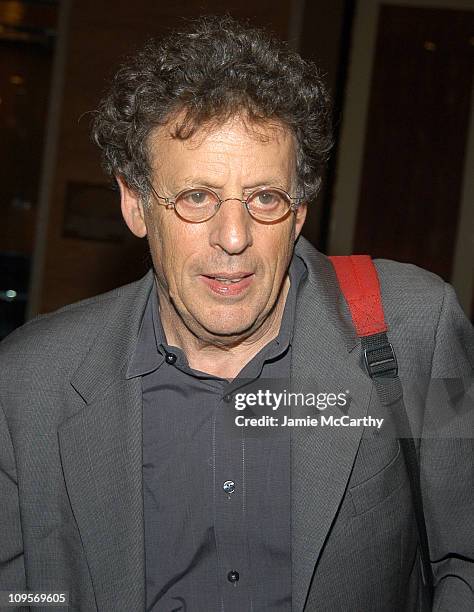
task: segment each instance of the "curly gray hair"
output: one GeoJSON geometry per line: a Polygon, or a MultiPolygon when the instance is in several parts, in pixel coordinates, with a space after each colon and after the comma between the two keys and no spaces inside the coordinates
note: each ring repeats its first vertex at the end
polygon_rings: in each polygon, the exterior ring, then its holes
{"type": "Polygon", "coordinates": [[[104,169],[113,177],[120,175],[131,188],[144,198],[149,196],[150,170],[148,140],[153,130],[179,114],[183,118],[175,128],[173,137],[183,139],[189,138],[201,127],[225,120],[243,111],[250,121],[278,120],[293,132],[297,145],[296,161],[298,189],[309,200],[319,191],[322,171],[332,144],[329,97],[318,68],[261,29],[249,27],[229,17],[204,17],[191,21],[186,31],[172,33],[160,41],[149,40],[141,50],[127,60],[118,70],[94,117],[91,135],[102,151],[104,169]]]}

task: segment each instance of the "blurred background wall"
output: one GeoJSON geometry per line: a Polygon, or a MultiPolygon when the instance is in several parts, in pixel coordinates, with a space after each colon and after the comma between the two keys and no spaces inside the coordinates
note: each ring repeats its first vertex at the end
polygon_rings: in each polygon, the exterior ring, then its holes
{"type": "Polygon", "coordinates": [[[146,243],[131,236],[121,218],[118,196],[101,171],[98,153],[89,138],[91,113],[121,58],[138,47],[149,35],[158,37],[190,16],[227,13],[267,27],[322,67],[334,99],[336,147],[327,171],[323,190],[312,205],[304,233],[321,251],[337,254],[362,252],[421,265],[454,283],[466,312],[474,316],[474,218],[474,128],[473,113],[474,0],[395,1],[382,3],[375,0],[260,0],[257,4],[248,0],[160,0],[111,1],[73,0],[0,0],[0,264],[0,337],[28,317],[95,294],[140,277],[149,265],[146,243]]]}

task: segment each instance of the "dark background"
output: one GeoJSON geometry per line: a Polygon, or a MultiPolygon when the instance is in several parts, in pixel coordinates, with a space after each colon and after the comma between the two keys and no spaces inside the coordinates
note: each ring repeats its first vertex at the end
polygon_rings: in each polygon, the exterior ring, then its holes
{"type": "MultiPolygon", "coordinates": [[[[90,115],[121,58],[141,45],[145,37],[158,36],[181,23],[183,17],[227,13],[269,28],[308,58],[320,63],[334,100],[336,147],[326,173],[324,188],[312,206],[303,234],[325,253],[339,254],[331,237],[341,155],[340,145],[348,96],[357,88],[357,74],[351,74],[352,90],[347,87],[354,50],[354,28],[371,5],[376,13],[376,37],[372,55],[365,60],[372,69],[367,109],[360,110],[365,132],[360,177],[350,251],[415,263],[454,283],[468,316],[474,316],[473,261],[455,265],[457,252],[472,254],[473,230],[461,226],[461,204],[466,183],[473,180],[466,175],[468,136],[473,105],[474,3],[450,1],[442,8],[392,5],[369,0],[288,0],[230,1],[174,0],[96,1],[88,0],[0,0],[0,338],[31,316],[104,291],[142,276],[148,265],[146,243],[131,236],[121,219],[118,194],[112,190],[101,170],[98,152],[90,140],[90,115]]],[[[351,206],[342,199],[337,206],[351,206]]]]}

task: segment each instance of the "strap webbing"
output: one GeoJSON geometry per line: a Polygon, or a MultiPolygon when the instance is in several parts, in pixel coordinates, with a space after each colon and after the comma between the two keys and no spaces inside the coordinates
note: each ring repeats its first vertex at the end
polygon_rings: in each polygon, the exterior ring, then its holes
{"type": "Polygon", "coordinates": [[[366,255],[353,255],[351,256],[334,256],[330,258],[335,270],[343,294],[348,304],[357,335],[361,337],[387,331],[381,298],[378,276],[370,256],[366,255]]]}
{"type": "Polygon", "coordinates": [[[374,383],[380,402],[389,408],[394,419],[398,437],[402,450],[409,480],[419,538],[425,598],[421,605],[431,610],[433,598],[433,575],[430,560],[428,540],[424,515],[419,466],[416,448],[403,399],[403,390],[398,374],[398,368],[395,354],[386,334],[387,328],[384,317],[379,281],[376,269],[370,257],[365,254],[352,256],[334,256],[329,258],[333,265],[343,294],[348,305],[357,334],[361,339],[366,368],[374,383]]]}

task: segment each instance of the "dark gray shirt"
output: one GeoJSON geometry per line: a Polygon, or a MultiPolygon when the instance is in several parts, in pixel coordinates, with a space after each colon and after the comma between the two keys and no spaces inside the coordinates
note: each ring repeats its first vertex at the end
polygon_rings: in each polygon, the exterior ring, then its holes
{"type": "Polygon", "coordinates": [[[253,408],[237,411],[234,404],[235,393],[282,388],[289,380],[292,336],[298,285],[306,275],[306,265],[295,255],[289,269],[291,283],[278,336],[264,347],[241,371],[233,381],[191,369],[183,351],[167,344],[160,319],[156,287],[151,293],[144,314],[135,352],[127,372],[127,378],[141,376],[143,393],[143,482],[146,568],[146,610],[155,612],[188,611],[208,612],[219,611],[232,612],[276,610],[291,611],[290,454],[289,428],[235,426],[235,416],[272,415],[271,408],[253,408]]]}

